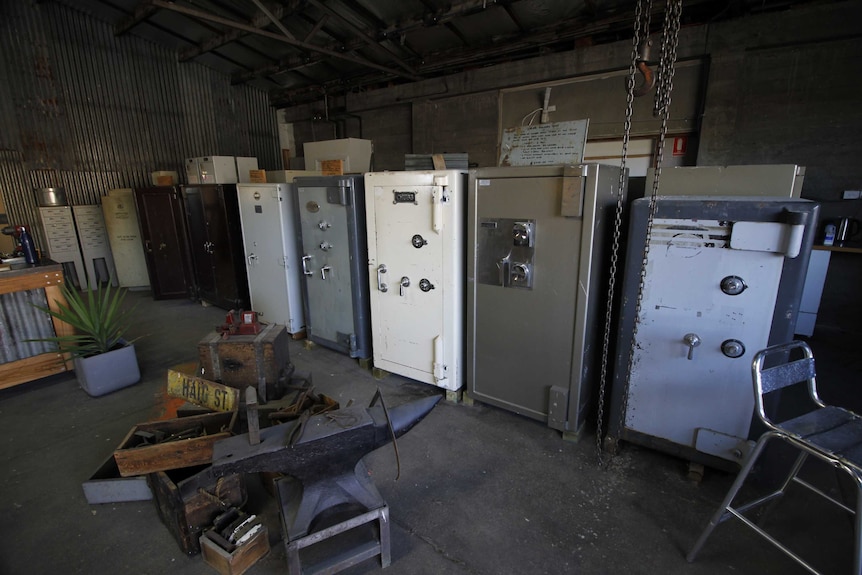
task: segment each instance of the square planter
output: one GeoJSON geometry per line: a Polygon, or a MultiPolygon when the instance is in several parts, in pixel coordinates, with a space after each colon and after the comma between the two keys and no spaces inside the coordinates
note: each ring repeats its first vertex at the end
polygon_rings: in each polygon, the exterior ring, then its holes
{"type": "Polygon", "coordinates": [[[84,358],[78,357],[73,360],[77,378],[80,384],[89,395],[97,397],[134,384],[140,380],[140,373],[133,343],[117,349],[94,356],[84,358]]]}

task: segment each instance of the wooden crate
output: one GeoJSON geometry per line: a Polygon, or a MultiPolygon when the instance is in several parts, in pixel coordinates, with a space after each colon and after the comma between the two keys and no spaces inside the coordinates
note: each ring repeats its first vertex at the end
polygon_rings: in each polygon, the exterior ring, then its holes
{"type": "Polygon", "coordinates": [[[231,552],[228,552],[207,536],[209,532],[204,532],[200,539],[200,545],[204,562],[213,567],[223,575],[241,575],[271,550],[266,526],[261,524],[261,529],[245,543],[231,552]]]}
{"type": "Polygon", "coordinates": [[[114,457],[121,476],[126,477],[211,463],[214,443],[230,436],[237,431],[238,422],[237,411],[206,414],[138,424],[132,428],[114,453],[114,457]],[[206,432],[204,436],[149,445],[145,445],[141,439],[134,434],[138,431],[153,432],[159,431],[169,435],[196,427],[201,425],[206,432]]]}
{"type": "Polygon", "coordinates": [[[243,474],[233,474],[217,479],[208,474],[209,466],[199,466],[194,468],[189,468],[149,474],[147,478],[160,518],[174,536],[183,552],[189,555],[200,554],[200,537],[202,532],[211,525],[215,517],[231,506],[241,506],[246,498],[246,488],[243,474]]]}
{"type": "Polygon", "coordinates": [[[232,335],[225,339],[218,333],[213,333],[203,338],[198,345],[200,363],[203,373],[199,375],[206,379],[243,390],[248,386],[255,386],[261,399],[269,400],[278,399],[277,384],[281,376],[289,376],[291,369],[288,345],[290,337],[284,325],[271,324],[265,326],[260,333],[253,335],[232,335]]]}

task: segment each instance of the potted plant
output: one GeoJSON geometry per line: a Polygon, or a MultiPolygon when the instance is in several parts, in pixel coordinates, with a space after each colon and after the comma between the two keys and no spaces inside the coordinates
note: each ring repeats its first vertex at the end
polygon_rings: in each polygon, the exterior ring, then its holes
{"type": "Polygon", "coordinates": [[[67,302],[56,301],[57,309],[53,310],[40,306],[36,307],[71,326],[75,333],[39,339],[56,343],[60,352],[69,355],[73,361],[77,379],[87,393],[95,397],[136,383],[141,379],[133,341],[127,341],[123,336],[129,325],[134,308],[123,308],[123,302],[127,292],[123,289],[112,289],[109,283],[94,290],[86,289],[86,295],[82,295],[67,282],[60,288],[67,302]]]}

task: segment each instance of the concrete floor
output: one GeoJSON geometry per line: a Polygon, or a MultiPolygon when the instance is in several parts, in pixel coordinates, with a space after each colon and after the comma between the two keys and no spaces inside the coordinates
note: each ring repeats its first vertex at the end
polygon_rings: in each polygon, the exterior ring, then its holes
{"type": "MultiPolygon", "coordinates": [[[[480,403],[472,406],[442,402],[425,420],[400,440],[401,478],[395,482],[396,464],[391,445],[380,449],[365,460],[391,510],[392,574],[468,574],[472,575],[585,573],[792,574],[805,571],[736,523],[719,526],[693,565],[683,558],[731,483],[733,476],[709,469],[700,484],[686,479],[687,462],[628,444],[604,471],[597,466],[594,436],[569,444],[542,424],[480,403]]],[[[87,504],[81,486],[135,424],[161,416],[167,367],[197,359],[197,342],[225,318],[223,310],[186,301],[152,302],[148,292],[132,292],[129,298],[139,303],[139,321],[133,328],[143,379],[139,384],[99,398],[88,397],[70,373],[0,391],[0,459],[4,471],[0,477],[0,573],[171,574],[215,573],[199,556],[187,557],[160,521],[152,501],[97,505],[87,504]]],[[[828,573],[850,572],[852,524],[843,514],[795,491],[792,502],[775,510],[766,526],[790,535],[789,545],[828,573]]],[[[318,346],[307,350],[301,341],[290,342],[291,359],[299,369],[312,371],[316,389],[342,402],[367,403],[379,386],[390,407],[435,389],[392,375],[379,382],[353,360],[318,346]]],[[[248,572],[255,574],[286,573],[286,563],[274,500],[261,491],[257,476],[249,476],[249,508],[268,522],[272,551],[248,572]]],[[[842,379],[840,369],[821,369],[821,385],[842,379]]],[[[377,573],[381,567],[371,559],[348,573],[377,573]]]]}

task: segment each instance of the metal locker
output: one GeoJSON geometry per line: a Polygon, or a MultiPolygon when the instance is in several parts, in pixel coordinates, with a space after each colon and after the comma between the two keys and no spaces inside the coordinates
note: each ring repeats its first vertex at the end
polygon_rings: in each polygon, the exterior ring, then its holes
{"type": "Polygon", "coordinates": [[[765,198],[767,197],[658,197],[644,276],[643,298],[635,337],[635,312],[648,224],[649,198],[634,201],[632,209],[617,349],[608,420],[610,441],[627,440],[713,466],[731,468],[746,456],[752,435],[753,400],[750,367],[753,354],[769,345],[792,340],[819,208],[807,200],[765,198]]]}
{"type": "Polygon", "coordinates": [[[258,313],[263,321],[284,325],[290,334],[301,332],[305,324],[300,287],[300,257],[296,239],[293,189],[293,184],[283,183],[279,184],[238,184],[240,216],[245,250],[245,259],[252,309],[258,313]]]}
{"type": "Polygon", "coordinates": [[[371,357],[371,331],[367,261],[367,235],[365,223],[365,190],[363,176],[330,176],[326,177],[302,177],[295,180],[296,209],[303,274],[301,282],[305,307],[307,337],[315,342],[353,357],[366,359],[371,357]]]}
{"type": "Polygon", "coordinates": [[[566,432],[579,433],[584,424],[596,379],[606,298],[609,242],[621,172],[617,166],[590,164],[573,166],[511,167],[471,170],[469,179],[468,222],[466,381],[472,398],[548,423],[550,427],[566,432]]]}
{"type": "Polygon", "coordinates": [[[464,312],[464,209],[467,172],[453,170],[385,172],[365,174],[365,180],[373,359],[375,367],[453,391],[462,388],[462,356],[464,312]]]}

